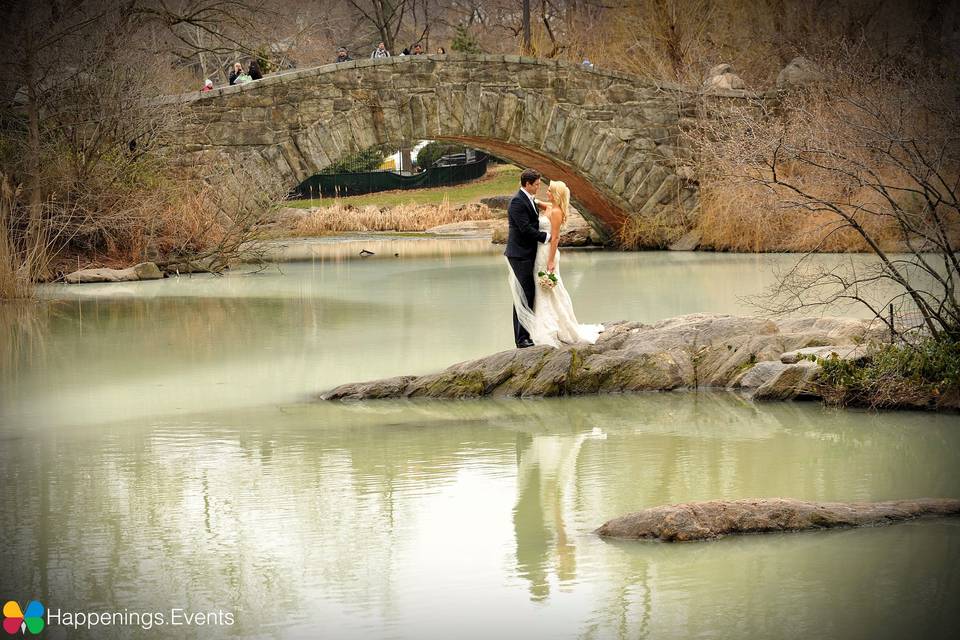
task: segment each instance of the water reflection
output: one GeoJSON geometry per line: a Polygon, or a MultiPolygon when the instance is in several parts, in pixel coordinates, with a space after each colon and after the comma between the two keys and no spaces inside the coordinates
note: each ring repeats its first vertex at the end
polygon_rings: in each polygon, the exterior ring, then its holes
{"type": "Polygon", "coordinates": [[[237,625],[228,632],[185,630],[184,636],[309,637],[321,632],[338,637],[449,637],[468,627],[467,637],[512,636],[534,625],[542,637],[649,637],[811,635],[823,628],[887,636],[911,623],[935,635],[959,620],[947,611],[928,611],[929,602],[948,602],[960,593],[955,570],[960,560],[960,527],[946,520],[830,535],[760,536],[700,545],[628,544],[599,541],[589,532],[609,517],[651,505],[698,499],[780,495],[819,500],[873,500],[925,495],[960,495],[957,417],[837,412],[803,404],[755,406],[727,394],[653,394],[640,396],[537,401],[299,405],[230,410],[152,422],[126,421],[64,430],[1,430],[0,495],[6,507],[1,536],[10,583],[62,606],[145,609],[159,605],[237,611],[237,625]],[[263,620],[264,602],[288,612],[282,620],[263,620]]]}
{"type": "MultiPolygon", "coordinates": [[[[333,405],[304,403],[314,392],[350,380],[423,372],[510,346],[509,303],[499,254],[441,255],[363,260],[334,255],[253,275],[203,276],[121,285],[51,287],[43,304],[0,306],[0,544],[4,550],[3,593],[32,594],[62,608],[151,610],[171,606],[236,612],[236,625],[226,629],[178,628],[176,637],[632,638],[643,637],[861,637],[946,636],[960,621],[950,604],[960,596],[960,525],[957,521],[919,522],[882,529],[793,536],[757,536],[700,545],[626,544],[600,541],[590,531],[610,517],[652,505],[704,499],[779,495],[814,500],[867,500],[960,495],[958,417],[828,410],[812,404],[756,405],[725,393],[677,393],[553,400],[333,405]]],[[[791,257],[655,253],[569,253],[571,291],[587,322],[627,317],[647,322],[692,311],[744,313],[737,296],[757,292],[770,277],[766,267],[791,257]]],[[[165,631],[101,629],[79,637],[168,637],[165,631]]],[[[67,637],[51,626],[47,637],[67,637]]]]}
{"type": "MultiPolygon", "coordinates": [[[[518,468],[517,473],[517,486],[518,496],[513,516],[517,548],[517,574],[530,582],[531,599],[537,601],[546,599],[550,593],[550,581],[547,574],[551,571],[560,587],[572,585],[576,578],[576,566],[575,531],[572,527],[575,511],[578,507],[577,480],[577,463],[583,444],[590,440],[602,440],[607,437],[601,428],[595,427],[590,431],[569,435],[517,433],[518,468]]],[[[577,431],[585,428],[581,421],[574,421],[572,425],[577,431]]]]}

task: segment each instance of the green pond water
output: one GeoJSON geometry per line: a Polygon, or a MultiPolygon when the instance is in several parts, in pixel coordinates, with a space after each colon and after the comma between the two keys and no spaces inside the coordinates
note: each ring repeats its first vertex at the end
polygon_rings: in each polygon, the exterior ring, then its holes
{"type": "MultiPolygon", "coordinates": [[[[755,404],[725,392],[652,394],[567,399],[329,404],[312,402],[313,394],[344,382],[436,369],[513,346],[504,259],[483,240],[370,240],[359,243],[318,242],[308,248],[309,260],[266,270],[138,283],[46,287],[41,304],[0,306],[0,549],[0,598],[41,601],[50,613],[123,613],[129,617],[87,629],[51,622],[39,637],[232,638],[859,638],[952,637],[960,621],[960,519],[920,520],[883,528],[736,537],[694,544],[603,541],[590,532],[608,519],[640,508],[691,500],[777,496],[830,501],[960,496],[960,416],[831,410],[814,403],[755,404]],[[179,616],[209,613],[209,624],[171,624],[179,616]],[[163,624],[131,623],[130,615],[163,615],[163,624]],[[377,251],[373,259],[356,258],[361,246],[377,251]]],[[[794,257],[773,255],[578,252],[564,253],[563,274],[581,321],[653,320],[693,312],[750,313],[743,297],[760,292],[794,257]]]]}

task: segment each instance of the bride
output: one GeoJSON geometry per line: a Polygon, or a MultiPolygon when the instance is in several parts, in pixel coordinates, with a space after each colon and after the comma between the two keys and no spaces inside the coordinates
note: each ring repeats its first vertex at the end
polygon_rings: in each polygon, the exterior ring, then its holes
{"type": "Polygon", "coordinates": [[[558,347],[562,344],[595,343],[604,328],[602,324],[579,324],[575,316],[571,299],[563,284],[559,269],[559,241],[560,231],[567,218],[570,200],[570,191],[562,181],[552,181],[547,190],[550,205],[547,210],[539,215],[539,230],[549,232],[550,243],[538,245],[533,271],[538,283],[538,289],[534,298],[534,309],[529,307],[518,279],[511,270],[511,287],[518,320],[529,333],[534,344],[558,347]],[[540,286],[537,276],[540,272],[555,274],[556,284],[552,287],[540,286]]]}

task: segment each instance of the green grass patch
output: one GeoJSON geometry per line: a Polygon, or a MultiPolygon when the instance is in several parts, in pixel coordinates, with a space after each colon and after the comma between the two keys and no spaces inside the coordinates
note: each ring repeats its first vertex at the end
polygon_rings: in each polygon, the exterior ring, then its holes
{"type": "Polygon", "coordinates": [[[521,169],[512,165],[492,165],[485,176],[472,182],[454,186],[423,189],[388,191],[350,197],[296,200],[287,201],[286,206],[301,208],[326,207],[336,204],[345,205],[349,204],[358,207],[369,205],[381,207],[389,207],[410,204],[418,205],[441,204],[446,196],[451,206],[457,206],[477,201],[481,198],[498,195],[511,195],[519,189],[519,177],[521,169]]]}
{"type": "Polygon", "coordinates": [[[960,391],[960,342],[927,338],[915,345],[897,344],[882,345],[864,361],[854,362],[835,357],[821,358],[809,357],[822,367],[818,381],[824,398],[828,403],[842,406],[853,405],[883,408],[936,406],[940,397],[960,391]]]}

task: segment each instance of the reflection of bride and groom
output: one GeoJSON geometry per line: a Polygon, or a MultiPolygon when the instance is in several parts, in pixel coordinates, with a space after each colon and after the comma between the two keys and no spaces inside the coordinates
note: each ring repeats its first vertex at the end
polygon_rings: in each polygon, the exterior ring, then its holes
{"type": "Polygon", "coordinates": [[[519,575],[528,580],[531,597],[535,600],[544,600],[550,593],[549,575],[551,568],[559,584],[571,583],[576,577],[576,549],[571,537],[571,501],[575,492],[577,458],[585,441],[592,438],[606,438],[599,429],[574,435],[518,434],[517,502],[514,509],[513,518],[517,547],[516,558],[519,575]]]}
{"type": "Polygon", "coordinates": [[[595,343],[603,329],[602,325],[579,324],[575,316],[572,303],[559,272],[559,245],[560,233],[568,214],[570,203],[570,191],[562,181],[552,181],[547,188],[549,204],[538,201],[535,197],[541,187],[541,175],[529,169],[522,172],[520,179],[521,188],[511,201],[508,211],[509,229],[505,255],[509,264],[509,278],[514,304],[513,320],[515,341],[518,349],[542,344],[557,347],[562,344],[595,343]]]}

